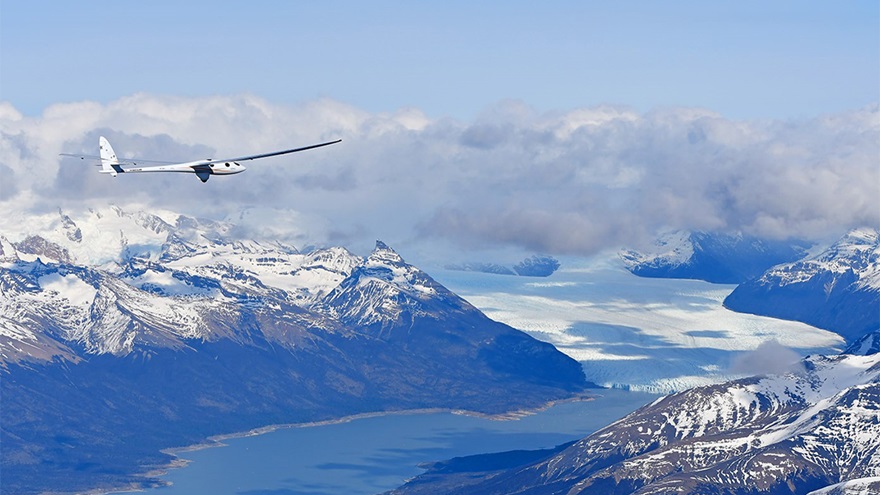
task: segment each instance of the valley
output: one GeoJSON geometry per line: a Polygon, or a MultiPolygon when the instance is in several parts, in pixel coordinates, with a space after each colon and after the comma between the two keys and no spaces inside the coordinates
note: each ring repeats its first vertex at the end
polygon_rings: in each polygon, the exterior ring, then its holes
{"type": "MultiPolygon", "coordinates": [[[[0,238],[0,361],[4,402],[2,424],[4,486],[21,493],[163,487],[162,472],[180,462],[169,451],[253,430],[281,425],[322,423],[352,416],[425,411],[455,411],[491,417],[511,417],[528,441],[512,445],[490,435],[476,448],[419,451],[419,444],[375,445],[375,452],[396,448],[403,474],[424,462],[441,460],[445,454],[470,456],[512,447],[518,450],[548,449],[591,433],[660,394],[706,394],[711,402],[720,384],[779,375],[798,382],[850,344],[836,333],[802,323],[731,311],[723,303],[736,286],[689,280],[636,277],[614,255],[563,260],[543,277],[516,277],[476,271],[418,269],[380,240],[368,256],[360,257],[339,246],[300,251],[277,241],[236,238],[234,225],[165,213],[161,216],[111,207],[70,216],[61,211],[36,233],[8,233],[0,238]],[[582,408],[544,434],[530,426],[560,420],[554,412],[568,400],[582,408]],[[516,415],[562,401],[561,405],[518,423],[516,415]],[[605,404],[600,413],[590,412],[592,404],[605,404]]],[[[862,377],[850,382],[870,386],[872,364],[865,360],[862,377]]],[[[820,471],[803,486],[823,486],[832,480],[820,471]]],[[[789,408],[832,398],[818,395],[795,400],[789,408]]],[[[469,437],[486,426],[450,427],[469,437]]],[[[875,260],[856,265],[874,274],[875,260]]],[[[632,484],[650,486],[666,474],[632,484]]],[[[424,435],[443,434],[430,425],[424,435]]],[[[654,405],[630,415],[650,414],[654,405]]],[[[447,416],[433,416],[441,426],[447,416]]]]}

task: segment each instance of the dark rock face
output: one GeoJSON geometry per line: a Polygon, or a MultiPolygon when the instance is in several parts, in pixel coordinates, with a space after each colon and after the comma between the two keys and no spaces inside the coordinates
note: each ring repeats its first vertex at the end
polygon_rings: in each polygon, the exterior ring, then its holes
{"type": "Polygon", "coordinates": [[[603,429],[558,451],[532,452],[533,460],[520,463],[511,461],[528,457],[507,452],[495,458],[489,455],[430,466],[428,472],[391,493],[398,495],[432,493],[461,494],[707,494],[802,494],[847,480],[875,480],[880,468],[880,413],[880,360],[876,353],[870,356],[848,355],[806,358],[803,373],[780,376],[757,377],[694,389],[662,398],[603,429]]]}
{"type": "Polygon", "coordinates": [[[880,331],[876,331],[865,335],[856,341],[846,349],[845,354],[861,355],[871,355],[880,352],[880,331]]]}
{"type": "Polygon", "coordinates": [[[550,256],[539,256],[535,255],[522,261],[513,267],[514,271],[520,276],[547,277],[554,273],[560,266],[560,262],[550,256]]]}
{"type": "Polygon", "coordinates": [[[512,268],[495,263],[481,262],[471,262],[473,263],[454,264],[446,265],[445,268],[449,270],[486,273],[500,275],[517,275],[512,268]]]}
{"type": "MultiPolygon", "coordinates": [[[[314,289],[300,306],[298,296],[226,263],[203,268],[188,261],[204,254],[204,248],[170,240],[166,245],[173,255],[155,261],[129,257],[117,273],[66,263],[12,262],[0,268],[3,308],[0,346],[21,351],[2,355],[0,374],[3,490],[23,494],[50,491],[82,491],[157,484],[149,472],[173,460],[160,450],[203,442],[209,437],[271,425],[322,420],[367,412],[430,408],[462,409],[491,414],[539,406],[547,402],[582,394],[587,384],[579,364],[548,345],[490,319],[380,243],[369,258],[357,261],[345,250],[320,252],[304,263],[302,276],[339,277],[342,282],[326,293],[314,289]]],[[[278,263],[286,252],[258,252],[250,246],[223,246],[263,266],[278,263]]]]}
{"type": "Polygon", "coordinates": [[[31,235],[14,246],[19,252],[41,256],[51,259],[57,259],[68,263],[71,261],[70,256],[66,249],[37,235],[31,235]]]}
{"type": "Polygon", "coordinates": [[[723,302],[731,310],[799,321],[836,332],[852,342],[880,327],[880,231],[873,229],[861,229],[850,233],[826,250],[814,257],[793,263],[776,266],[758,278],[737,287],[723,302]]]}
{"type": "Polygon", "coordinates": [[[479,272],[502,275],[513,275],[533,277],[548,277],[557,271],[561,265],[559,261],[550,256],[542,256],[534,255],[510,267],[495,263],[473,262],[475,263],[453,264],[447,265],[445,268],[450,270],[479,272]]]}
{"type": "Polygon", "coordinates": [[[622,251],[620,255],[628,269],[634,274],[642,277],[694,279],[703,280],[713,283],[736,284],[758,277],[766,270],[775,265],[800,259],[806,254],[807,243],[772,241],[746,236],[736,236],[717,233],[695,232],[680,232],[658,240],[656,248],[660,253],[648,254],[630,250],[622,251]]]}

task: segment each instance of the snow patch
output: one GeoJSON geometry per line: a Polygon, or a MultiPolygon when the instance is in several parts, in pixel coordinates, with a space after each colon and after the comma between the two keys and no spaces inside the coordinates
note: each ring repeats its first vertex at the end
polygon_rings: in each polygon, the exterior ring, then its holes
{"type": "Polygon", "coordinates": [[[95,298],[97,291],[94,287],[72,274],[62,275],[58,273],[52,273],[39,278],[38,283],[44,290],[56,293],[61,297],[68,300],[73,306],[87,306],[91,305],[95,298]]]}
{"type": "Polygon", "coordinates": [[[151,292],[153,288],[158,288],[164,295],[173,296],[206,296],[216,292],[190,285],[174,277],[171,271],[161,271],[148,270],[136,277],[122,279],[127,283],[137,288],[151,292]]]}

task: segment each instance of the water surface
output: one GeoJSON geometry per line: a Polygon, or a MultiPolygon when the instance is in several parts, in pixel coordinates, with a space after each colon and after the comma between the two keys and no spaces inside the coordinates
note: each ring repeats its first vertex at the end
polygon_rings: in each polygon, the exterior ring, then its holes
{"type": "Polygon", "coordinates": [[[597,399],[589,401],[559,404],[539,413],[514,420],[502,421],[447,413],[407,414],[379,416],[320,426],[284,428],[257,436],[223,440],[226,446],[182,453],[181,457],[193,461],[186,467],[172,470],[163,478],[174,485],[145,491],[151,495],[229,494],[234,495],[320,495],[341,494],[364,495],[380,493],[400,486],[405,480],[421,473],[418,464],[460,456],[510,450],[549,448],[587,435],[655,399],[656,395],[616,390],[598,390],[597,399]]]}

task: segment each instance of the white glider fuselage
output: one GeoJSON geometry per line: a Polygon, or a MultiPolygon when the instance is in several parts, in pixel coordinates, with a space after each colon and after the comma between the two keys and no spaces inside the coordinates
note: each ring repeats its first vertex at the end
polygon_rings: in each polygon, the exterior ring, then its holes
{"type": "Polygon", "coordinates": [[[231,175],[244,172],[246,167],[237,162],[258,159],[287,154],[330,145],[340,142],[341,140],[332,141],[304,147],[227,159],[208,159],[177,163],[166,163],[146,166],[141,163],[151,161],[132,159],[119,160],[115,152],[105,137],[101,136],[99,140],[100,157],[95,157],[83,155],[61,154],[65,156],[73,156],[81,159],[90,158],[100,158],[101,174],[109,174],[114,177],[121,173],[170,172],[189,173],[196,174],[202,182],[206,182],[211,175],[231,175]]]}
{"type": "Polygon", "coordinates": [[[119,173],[161,172],[172,172],[197,173],[201,169],[207,169],[210,175],[229,175],[244,172],[247,167],[235,162],[211,162],[206,165],[204,160],[176,164],[145,166],[134,166],[136,162],[131,165],[119,164],[111,164],[109,170],[101,169],[98,173],[115,175],[119,173]]]}

